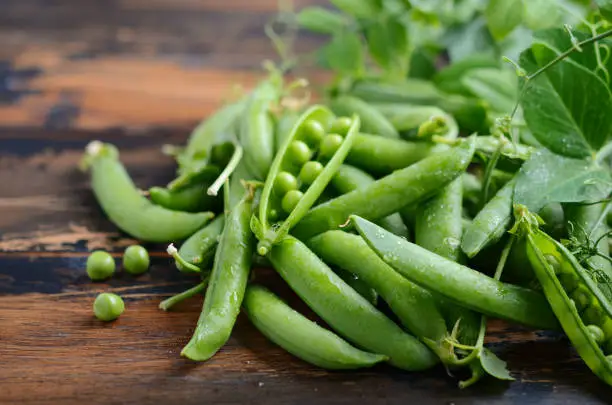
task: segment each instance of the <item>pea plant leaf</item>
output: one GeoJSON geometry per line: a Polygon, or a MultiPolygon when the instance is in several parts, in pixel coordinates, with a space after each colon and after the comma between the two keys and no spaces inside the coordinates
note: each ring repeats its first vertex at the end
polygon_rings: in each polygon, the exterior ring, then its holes
{"type": "MultiPolygon", "coordinates": [[[[573,157],[586,157],[591,155],[604,145],[612,133],[612,97],[609,87],[597,74],[570,58],[566,58],[548,69],[534,79],[527,81],[523,80],[521,103],[526,123],[536,139],[545,147],[558,154],[573,157]]],[[[536,42],[520,56],[520,64],[527,72],[532,73],[555,58],[559,53],[544,42],[536,42]]]]}
{"type": "Polygon", "coordinates": [[[559,25],[561,17],[561,11],[557,0],[523,0],[523,24],[530,29],[535,31],[550,28],[559,25]]]}
{"type": "Polygon", "coordinates": [[[329,0],[332,4],[345,13],[351,15],[355,17],[368,19],[377,14],[382,10],[382,0],[329,0]]]}
{"type": "Polygon", "coordinates": [[[368,25],[365,31],[370,54],[375,61],[392,76],[402,77],[406,77],[410,53],[408,30],[405,24],[397,16],[388,15],[380,18],[373,23],[368,25]]]}
{"type": "Polygon", "coordinates": [[[485,15],[487,26],[493,37],[497,40],[502,40],[520,24],[521,24],[523,16],[523,7],[522,0],[490,0],[485,10],[485,15]]]}
{"type": "Polygon", "coordinates": [[[528,161],[524,163],[517,176],[514,194],[514,203],[522,204],[528,207],[531,211],[536,212],[551,202],[579,202],[599,200],[607,197],[612,190],[612,177],[609,171],[599,166],[592,160],[575,159],[554,154],[547,150],[542,148],[533,153],[528,161]]]}
{"type": "Polygon", "coordinates": [[[331,40],[322,50],[322,56],[325,62],[329,67],[338,72],[349,75],[360,75],[364,68],[364,55],[362,42],[358,34],[352,31],[345,29],[334,34],[331,40]]]}
{"type": "Polygon", "coordinates": [[[508,371],[506,362],[502,360],[496,355],[487,348],[483,348],[483,349],[480,355],[480,362],[483,369],[490,375],[500,380],[513,381],[514,379],[508,371]]]}
{"type": "Polygon", "coordinates": [[[332,34],[341,30],[347,26],[348,20],[344,15],[318,6],[313,6],[302,9],[297,15],[297,21],[300,26],[301,27],[313,32],[328,34],[332,34]]]}
{"type": "Polygon", "coordinates": [[[595,0],[595,3],[598,7],[603,18],[604,18],[608,21],[612,21],[612,0],[595,0]]]}
{"type": "Polygon", "coordinates": [[[497,50],[495,42],[487,28],[485,20],[480,16],[466,23],[451,27],[447,30],[442,38],[442,42],[447,48],[451,61],[454,62],[464,59],[476,53],[487,54],[487,55],[496,56],[497,50]]]}

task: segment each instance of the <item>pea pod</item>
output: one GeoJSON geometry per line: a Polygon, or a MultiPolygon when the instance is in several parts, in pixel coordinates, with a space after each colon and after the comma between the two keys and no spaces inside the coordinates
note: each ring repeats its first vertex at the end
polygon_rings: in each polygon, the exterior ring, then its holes
{"type": "Polygon", "coordinates": [[[208,195],[206,191],[207,183],[203,184],[197,184],[178,190],[171,190],[167,188],[159,187],[151,187],[148,192],[151,201],[157,205],[176,211],[197,212],[205,211],[209,210],[213,211],[217,211],[219,207],[219,199],[208,195]]]}
{"type": "Polygon", "coordinates": [[[371,287],[362,279],[356,274],[339,267],[333,269],[336,274],[352,288],[367,300],[373,305],[376,306],[378,302],[378,295],[376,291],[371,287]]]}
{"type": "Polygon", "coordinates": [[[290,134],[293,128],[297,122],[301,115],[294,111],[289,110],[284,112],[282,116],[278,119],[275,131],[275,142],[276,152],[284,145],[285,141],[290,134]]]}
{"type": "Polygon", "coordinates": [[[543,329],[556,329],[558,324],[545,299],[541,294],[525,288],[503,283],[460,264],[447,259],[392,234],[372,223],[357,216],[351,216],[352,221],[361,235],[372,249],[389,265],[405,277],[423,287],[465,307],[484,314],[543,329]]]}
{"type": "Polygon", "coordinates": [[[612,363],[606,354],[612,350],[612,307],[591,277],[564,246],[537,229],[529,229],[526,234],[527,242],[527,254],[546,297],[561,326],[578,353],[589,368],[600,378],[608,384],[612,386],[612,363]]]}
{"type": "Polygon", "coordinates": [[[241,306],[248,280],[254,248],[254,239],[249,227],[250,218],[252,214],[253,191],[249,190],[242,199],[226,216],[224,229],[215,254],[214,263],[204,301],[204,305],[195,330],[191,339],[181,351],[181,355],[196,361],[204,361],[210,359],[227,341],[233,328],[241,306]]]}
{"type": "MultiPolygon", "coordinates": [[[[219,238],[222,233],[224,224],[224,216],[219,216],[210,223],[192,235],[183,243],[178,251],[179,256],[184,260],[202,270],[208,267],[214,255],[219,238]]],[[[191,271],[192,267],[188,267],[176,262],[176,266],[180,271],[185,272],[191,271]]]]}
{"type": "Polygon", "coordinates": [[[357,116],[352,117],[349,125],[344,128],[343,134],[324,135],[334,123],[335,116],[327,108],[320,106],[313,106],[303,114],[294,127],[290,135],[276,156],[264,186],[259,206],[259,216],[253,218],[253,229],[260,241],[257,249],[259,254],[266,255],[272,246],[280,241],[302,218],[321,195],[339,168],[351,148],[353,138],[359,129],[360,122],[357,116]],[[337,147],[330,151],[326,146],[328,137],[339,138],[337,147]],[[319,161],[311,159],[313,155],[312,149],[318,150],[319,161]],[[283,212],[287,217],[282,218],[283,212]]]}
{"type": "Polygon", "coordinates": [[[396,130],[403,132],[416,129],[424,123],[434,117],[445,117],[446,113],[438,107],[432,106],[387,103],[378,103],[373,106],[386,117],[387,117],[396,130]]]}
{"type": "Polygon", "coordinates": [[[458,95],[449,95],[438,90],[431,82],[415,79],[406,79],[405,81],[389,83],[371,80],[361,80],[356,82],[348,93],[369,103],[388,103],[417,104],[435,106],[455,117],[460,127],[470,132],[484,132],[488,130],[487,111],[483,102],[479,100],[471,99],[458,95]]]}
{"type": "Polygon", "coordinates": [[[384,115],[367,103],[357,98],[345,95],[337,97],[330,101],[330,107],[334,113],[343,116],[349,116],[356,114],[359,116],[362,124],[362,129],[367,132],[389,138],[400,138],[397,131],[384,115]]]}
{"type": "Polygon", "coordinates": [[[474,152],[474,143],[472,137],[459,146],[425,159],[413,165],[382,178],[367,186],[344,195],[317,206],[309,211],[294,229],[293,234],[297,237],[304,240],[328,230],[335,229],[347,221],[351,214],[359,215],[372,220],[376,220],[390,215],[411,204],[423,201],[435,194],[438,190],[451,182],[462,174],[470,162],[474,152]]]}
{"type": "Polygon", "coordinates": [[[437,306],[437,299],[426,290],[406,279],[396,272],[377,256],[359,236],[336,230],[326,232],[309,240],[307,244],[313,251],[327,263],[340,267],[355,274],[375,289],[398,317],[400,321],[411,333],[420,338],[424,338],[424,342],[445,362],[450,361],[451,351],[442,343],[448,336],[445,320],[437,306]]]}
{"type": "MultiPolygon", "coordinates": [[[[367,173],[355,167],[348,165],[342,165],[330,183],[339,194],[345,194],[373,183],[375,179],[367,173]]],[[[408,238],[409,236],[409,232],[401,217],[398,213],[395,213],[377,221],[377,223],[394,234],[408,238]]]]}
{"type": "Polygon", "coordinates": [[[269,257],[275,269],[290,286],[308,305],[316,313],[333,329],[350,341],[366,350],[388,356],[390,364],[406,370],[422,370],[432,367],[436,362],[436,358],[430,350],[415,338],[404,331],[350,287],[301,242],[290,236],[288,236],[272,248],[269,257]]]}
{"type": "Polygon", "coordinates": [[[461,248],[466,255],[471,258],[477,254],[484,248],[498,241],[508,229],[512,219],[512,203],[515,182],[512,180],[501,189],[497,193],[474,218],[471,224],[465,231],[461,240],[461,248]]]}
{"type": "Polygon", "coordinates": [[[277,82],[278,79],[274,74],[270,79],[263,81],[251,94],[246,104],[245,111],[241,118],[239,130],[239,140],[244,150],[244,160],[246,165],[250,172],[254,174],[258,180],[265,179],[274,158],[275,147],[274,143],[275,135],[275,126],[270,111],[273,104],[277,101],[280,96],[280,83],[277,82]]]}
{"type": "Polygon", "coordinates": [[[431,142],[419,141],[406,141],[397,139],[385,138],[369,134],[359,133],[355,138],[350,152],[346,159],[346,162],[367,172],[376,176],[389,174],[396,170],[405,168],[429,156],[437,151],[441,150],[440,145],[431,142]]]}
{"type": "Polygon", "coordinates": [[[142,195],[119,160],[119,153],[114,145],[93,141],[86,148],[84,163],[91,171],[91,185],[98,202],[111,221],[124,232],[143,241],[156,242],[169,242],[186,238],[198,230],[213,218],[214,214],[210,212],[192,213],[174,211],[155,205],[142,195]]]}
{"type": "Polygon", "coordinates": [[[264,287],[257,285],[250,285],[247,289],[243,303],[246,314],[254,325],[269,339],[295,356],[319,367],[332,370],[355,369],[369,367],[386,360],[387,356],[365,352],[354,347],[340,337],[318,325],[297,312],[264,287]]]}

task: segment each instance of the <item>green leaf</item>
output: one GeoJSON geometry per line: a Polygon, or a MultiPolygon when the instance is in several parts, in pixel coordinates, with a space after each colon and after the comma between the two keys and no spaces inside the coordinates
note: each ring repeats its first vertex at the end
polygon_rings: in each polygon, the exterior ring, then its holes
{"type": "Polygon", "coordinates": [[[499,40],[503,39],[521,23],[523,15],[523,7],[522,0],[490,0],[484,13],[487,23],[488,28],[495,39],[499,40]]]}
{"type": "Polygon", "coordinates": [[[561,11],[557,0],[522,0],[524,9],[523,14],[523,24],[532,30],[540,30],[560,25],[561,21],[561,11]]]}
{"type": "Polygon", "coordinates": [[[370,19],[374,16],[378,14],[382,9],[382,0],[329,0],[332,4],[345,13],[359,18],[370,19]]]}
{"type": "Polygon", "coordinates": [[[477,53],[489,55],[493,57],[497,57],[497,49],[494,41],[486,26],[486,23],[483,18],[479,17],[465,24],[451,27],[447,30],[442,40],[448,49],[449,56],[453,63],[466,58],[477,53]]]}
{"type": "Polygon", "coordinates": [[[359,36],[354,32],[348,30],[344,30],[335,33],[330,42],[324,47],[323,53],[326,63],[334,70],[347,75],[355,74],[359,74],[363,71],[364,65],[364,57],[362,43],[359,36]]]}
{"type": "Polygon", "coordinates": [[[332,34],[341,30],[346,27],[348,22],[346,18],[342,14],[320,7],[315,6],[311,7],[306,7],[299,12],[297,16],[297,21],[300,26],[301,27],[314,32],[329,34],[332,34]]]}
{"type": "Polygon", "coordinates": [[[485,69],[476,69],[469,72],[462,78],[462,84],[473,94],[486,101],[494,112],[511,114],[517,99],[517,87],[518,81],[514,72],[510,70],[483,68],[485,69]]]}
{"type": "Polygon", "coordinates": [[[517,176],[514,195],[514,203],[526,205],[533,212],[537,212],[542,208],[552,202],[578,202],[599,200],[605,198],[612,190],[612,178],[609,171],[597,165],[593,161],[569,158],[554,154],[545,149],[538,149],[523,166],[517,176]]]}
{"type": "MultiPolygon", "coordinates": [[[[521,101],[525,120],[535,138],[543,145],[555,153],[573,157],[585,157],[593,154],[607,141],[612,131],[612,96],[608,87],[597,75],[570,59],[565,59],[524,85],[521,101]]],[[[543,43],[535,43],[531,50],[525,51],[520,58],[520,64],[528,72],[533,73],[540,67],[545,65],[558,54],[543,43]]]]}
{"type": "Polygon", "coordinates": [[[612,0],[595,0],[595,2],[599,9],[603,18],[607,20],[612,22],[612,0]]]}
{"type": "Polygon", "coordinates": [[[498,379],[503,380],[511,381],[515,380],[510,374],[507,368],[507,363],[499,358],[492,352],[484,347],[480,355],[480,361],[481,365],[485,372],[494,377],[498,379]]]}
{"type": "Polygon", "coordinates": [[[410,50],[408,38],[408,32],[407,27],[396,17],[388,16],[380,19],[374,23],[369,25],[366,31],[366,36],[370,53],[373,59],[384,69],[392,75],[406,77],[410,50]]]}

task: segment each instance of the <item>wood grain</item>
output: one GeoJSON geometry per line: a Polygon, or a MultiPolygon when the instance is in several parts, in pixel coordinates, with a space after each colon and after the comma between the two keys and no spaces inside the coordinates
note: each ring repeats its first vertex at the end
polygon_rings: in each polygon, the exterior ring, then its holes
{"type": "MultiPolygon", "coordinates": [[[[174,176],[174,163],[160,151],[163,144],[182,144],[195,124],[233,95],[236,82],[249,89],[262,75],[260,60],[276,56],[261,26],[274,15],[277,0],[148,0],[84,0],[78,1],[4,0],[0,18],[0,219],[0,404],[192,404],[209,403],[332,404],[361,403],[386,404],[597,404],[609,402],[609,390],[582,364],[565,339],[554,333],[528,330],[497,321],[490,321],[486,344],[507,361],[517,381],[508,384],[489,380],[465,391],[456,388],[457,376],[449,376],[441,367],[422,373],[406,373],[384,366],[356,372],[326,372],[307,365],[270,343],[241,316],[230,341],[209,363],[195,364],[178,356],[192,332],[201,307],[201,297],[193,298],[167,313],[156,308],[161,299],[191,286],[196,281],[178,272],[161,245],[148,245],[152,258],[151,272],[135,278],[121,272],[106,283],[90,283],[83,270],[88,251],[105,248],[119,261],[123,248],[135,242],[108,222],[94,200],[85,174],[77,168],[84,146],[94,138],[115,143],[121,150],[121,159],[140,188],[165,184],[174,176]],[[116,322],[104,325],[93,318],[90,307],[97,291],[116,291],[126,298],[127,312],[116,322]]],[[[309,317],[316,318],[271,269],[255,269],[256,277],[309,317]]],[[[320,37],[301,35],[298,48],[306,53],[322,41],[320,37]]],[[[315,83],[328,77],[327,72],[293,71],[294,77],[306,73],[315,83]]],[[[296,0],[296,6],[327,3],[319,0],[296,0]]]]}

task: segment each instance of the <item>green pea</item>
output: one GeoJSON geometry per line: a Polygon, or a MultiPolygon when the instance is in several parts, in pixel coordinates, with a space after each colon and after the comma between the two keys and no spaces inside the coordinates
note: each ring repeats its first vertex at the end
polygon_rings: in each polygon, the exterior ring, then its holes
{"type": "Polygon", "coordinates": [[[302,141],[294,140],[290,145],[287,152],[287,155],[293,163],[299,166],[303,165],[310,160],[312,154],[310,149],[307,144],[302,141]]]}
{"type": "Polygon", "coordinates": [[[303,196],[302,192],[298,190],[292,190],[287,192],[283,198],[281,203],[282,207],[285,212],[289,213],[294,210],[297,205],[303,196]]]}
{"type": "Polygon", "coordinates": [[[124,312],[125,306],[121,297],[112,293],[101,293],[96,298],[93,305],[93,312],[97,319],[104,321],[111,321],[116,319],[124,312]]]}
{"type": "Polygon", "coordinates": [[[269,214],[268,212],[268,217],[270,221],[276,221],[280,218],[279,213],[276,209],[270,209],[269,214]]]}
{"type": "Polygon", "coordinates": [[[330,130],[332,133],[336,133],[342,135],[346,135],[349,129],[352,124],[352,120],[348,117],[339,117],[333,122],[330,130]]]}
{"type": "Polygon", "coordinates": [[[211,151],[210,162],[211,163],[220,167],[225,167],[230,160],[234,152],[234,144],[228,141],[216,145],[212,147],[211,151]]]}
{"type": "Polygon", "coordinates": [[[570,294],[576,303],[578,309],[584,310],[591,304],[592,300],[591,293],[586,286],[580,285],[570,294]]]}
{"type": "Polygon", "coordinates": [[[573,273],[561,273],[558,277],[559,280],[568,294],[570,293],[577,288],[579,284],[579,280],[577,275],[573,273]]]}
{"type": "Polygon", "coordinates": [[[320,162],[316,161],[308,161],[301,169],[299,174],[299,178],[304,184],[309,185],[313,183],[321,173],[323,171],[324,167],[320,162]]]}
{"type": "Polygon", "coordinates": [[[89,277],[94,281],[101,280],[111,277],[115,271],[115,262],[113,258],[109,253],[102,251],[94,251],[88,258],[86,264],[86,270],[89,277]]]}
{"type": "Polygon", "coordinates": [[[587,325],[586,328],[595,342],[599,343],[600,344],[604,341],[605,337],[603,330],[599,327],[595,325],[591,324],[592,325],[587,325]]]}
{"type": "Polygon", "coordinates": [[[139,245],[133,245],[126,248],[123,257],[123,267],[126,272],[136,275],[141,274],[147,271],[150,265],[150,260],[149,255],[146,249],[139,245]]]}
{"type": "Polygon", "coordinates": [[[327,134],[320,144],[320,153],[321,157],[326,158],[331,158],[340,147],[343,141],[343,137],[337,134],[327,134]]]}
{"type": "Polygon", "coordinates": [[[322,124],[318,120],[312,119],[308,119],[303,122],[301,127],[303,139],[309,144],[313,146],[319,144],[325,135],[325,130],[322,124]]]}
{"type": "Polygon", "coordinates": [[[559,260],[554,255],[550,254],[545,254],[544,257],[553,270],[554,270],[555,274],[559,275],[562,269],[559,260]]]}
{"type": "Polygon", "coordinates": [[[278,173],[276,177],[275,184],[275,188],[277,192],[281,195],[283,195],[290,191],[298,188],[298,183],[296,177],[290,173],[285,171],[283,171],[278,173]]]}

